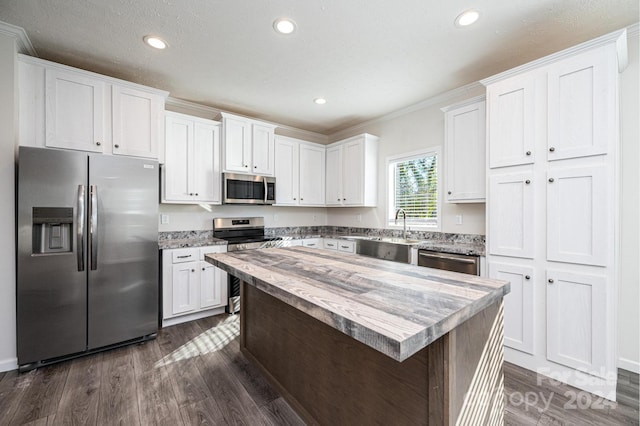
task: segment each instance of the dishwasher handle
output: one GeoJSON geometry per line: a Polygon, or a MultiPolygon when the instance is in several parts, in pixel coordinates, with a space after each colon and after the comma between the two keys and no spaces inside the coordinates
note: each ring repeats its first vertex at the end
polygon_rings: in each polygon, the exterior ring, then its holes
{"type": "Polygon", "coordinates": [[[473,264],[477,263],[477,260],[474,258],[469,259],[471,258],[456,257],[445,255],[436,254],[423,252],[419,252],[419,256],[443,260],[454,261],[462,263],[473,264]]]}

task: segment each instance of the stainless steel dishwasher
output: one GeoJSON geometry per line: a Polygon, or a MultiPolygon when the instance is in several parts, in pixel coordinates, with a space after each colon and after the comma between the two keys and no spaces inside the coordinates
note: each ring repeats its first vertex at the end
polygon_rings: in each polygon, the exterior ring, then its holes
{"type": "Polygon", "coordinates": [[[421,266],[475,275],[480,275],[480,257],[476,255],[466,255],[446,253],[424,250],[418,250],[418,265],[421,266]]]}

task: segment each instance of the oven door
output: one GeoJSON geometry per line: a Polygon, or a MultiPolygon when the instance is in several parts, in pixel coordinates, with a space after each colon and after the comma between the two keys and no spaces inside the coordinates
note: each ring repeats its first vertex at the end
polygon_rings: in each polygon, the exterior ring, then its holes
{"type": "Polygon", "coordinates": [[[254,175],[248,175],[223,173],[223,204],[271,204],[275,203],[275,177],[269,177],[254,175]]]}

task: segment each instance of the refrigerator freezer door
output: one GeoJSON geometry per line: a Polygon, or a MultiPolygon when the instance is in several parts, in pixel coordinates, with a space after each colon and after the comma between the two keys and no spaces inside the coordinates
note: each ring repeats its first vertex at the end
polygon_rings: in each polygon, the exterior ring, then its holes
{"type": "Polygon", "coordinates": [[[18,173],[17,260],[17,347],[18,363],[22,365],[70,354],[86,350],[86,270],[79,270],[85,259],[77,259],[87,251],[77,243],[86,244],[86,238],[79,234],[83,226],[78,227],[78,219],[82,220],[82,205],[85,201],[81,188],[87,181],[87,154],[38,148],[20,147],[18,173]]]}
{"type": "Polygon", "coordinates": [[[159,291],[158,272],[158,199],[159,177],[158,165],[156,161],[110,156],[91,155],[89,161],[89,183],[92,194],[87,216],[95,219],[88,224],[89,234],[89,245],[88,318],[88,349],[93,349],[155,333],[158,326],[158,295],[159,291]]]}

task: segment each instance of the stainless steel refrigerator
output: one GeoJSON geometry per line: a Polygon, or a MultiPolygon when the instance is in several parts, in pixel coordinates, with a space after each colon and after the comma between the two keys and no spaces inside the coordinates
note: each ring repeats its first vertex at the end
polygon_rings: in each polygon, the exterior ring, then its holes
{"type": "Polygon", "coordinates": [[[17,261],[17,334],[18,364],[24,370],[66,357],[79,355],[122,343],[143,340],[154,336],[158,326],[158,163],[151,160],[40,148],[20,147],[18,162],[17,261]]]}

